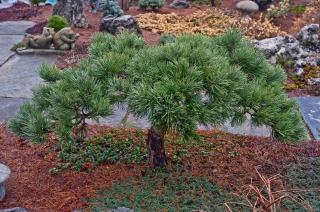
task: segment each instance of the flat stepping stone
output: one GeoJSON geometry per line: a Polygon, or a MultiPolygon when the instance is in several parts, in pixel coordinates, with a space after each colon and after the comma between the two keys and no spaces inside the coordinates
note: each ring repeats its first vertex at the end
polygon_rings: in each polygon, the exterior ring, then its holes
{"type": "Polygon", "coordinates": [[[22,56],[16,55],[10,59],[10,60],[0,67],[0,97],[15,98],[32,98],[32,88],[39,86],[43,82],[39,75],[38,70],[43,63],[52,64],[56,61],[57,56],[49,55],[45,56],[35,55],[24,55],[22,56]]]}
{"type": "Polygon", "coordinates": [[[1,202],[4,198],[6,193],[5,190],[5,182],[9,177],[11,173],[10,169],[6,166],[5,165],[0,163],[0,200],[1,202]]]}
{"type": "Polygon", "coordinates": [[[22,35],[0,35],[0,67],[7,61],[15,54],[14,52],[10,50],[14,45],[23,40],[24,36],[22,35]]]}
{"type": "Polygon", "coordinates": [[[30,99],[22,98],[8,98],[0,97],[0,123],[8,122],[10,118],[11,118],[18,112],[21,105],[26,102],[30,101],[30,99]]]}
{"type": "Polygon", "coordinates": [[[14,45],[22,41],[24,37],[25,33],[26,30],[31,27],[35,25],[35,23],[30,21],[7,21],[5,22],[0,22],[0,67],[14,55],[15,53],[10,50],[14,45]]]}
{"type": "Polygon", "coordinates": [[[320,97],[296,97],[297,101],[300,108],[300,110],[307,125],[313,136],[316,140],[320,141],[320,97]]]}
{"type": "Polygon", "coordinates": [[[4,22],[0,22],[0,35],[25,35],[25,31],[29,28],[35,25],[35,23],[31,21],[6,21],[4,22]]]}

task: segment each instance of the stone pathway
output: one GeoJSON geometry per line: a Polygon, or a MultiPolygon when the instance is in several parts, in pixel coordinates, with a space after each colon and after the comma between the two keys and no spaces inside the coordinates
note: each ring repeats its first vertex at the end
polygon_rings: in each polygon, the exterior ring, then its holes
{"type": "Polygon", "coordinates": [[[0,22],[0,122],[8,121],[18,110],[21,104],[29,100],[32,96],[32,88],[39,85],[42,82],[37,71],[39,66],[44,63],[54,63],[56,56],[25,55],[21,56],[14,54],[14,52],[10,51],[13,45],[19,42],[23,39],[26,29],[33,26],[33,22],[28,21],[10,22],[0,22]]]}
{"type": "Polygon", "coordinates": [[[309,129],[313,136],[316,140],[320,141],[320,97],[297,97],[297,100],[302,114],[304,119],[309,129]]]}

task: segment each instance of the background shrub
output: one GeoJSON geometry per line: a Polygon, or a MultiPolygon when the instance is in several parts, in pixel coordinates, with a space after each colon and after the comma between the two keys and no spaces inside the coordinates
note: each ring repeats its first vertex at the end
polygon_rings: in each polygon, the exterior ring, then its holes
{"type": "Polygon", "coordinates": [[[30,0],[30,3],[33,5],[39,6],[40,3],[43,3],[47,0],[30,0]]]}
{"type": "Polygon", "coordinates": [[[67,19],[61,16],[55,15],[54,16],[50,16],[48,19],[47,27],[51,27],[52,28],[57,32],[62,29],[69,26],[67,19]]]}
{"type": "Polygon", "coordinates": [[[164,0],[139,0],[139,8],[143,10],[151,9],[152,10],[158,9],[163,7],[164,5],[164,0]]]}

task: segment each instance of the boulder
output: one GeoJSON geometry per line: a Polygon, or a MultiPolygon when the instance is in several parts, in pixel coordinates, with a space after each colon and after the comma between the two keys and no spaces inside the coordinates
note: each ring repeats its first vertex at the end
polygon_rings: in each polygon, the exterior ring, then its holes
{"type": "Polygon", "coordinates": [[[296,75],[300,75],[304,73],[304,68],[308,66],[320,66],[320,59],[315,51],[309,50],[311,49],[303,46],[295,37],[291,36],[277,36],[279,37],[270,38],[257,41],[257,40],[252,42],[255,46],[258,49],[264,54],[271,64],[276,64],[278,59],[280,59],[288,64],[288,65],[293,67],[296,75]]]}
{"type": "Polygon", "coordinates": [[[236,8],[240,11],[244,13],[251,13],[255,12],[259,10],[259,7],[257,3],[253,1],[246,0],[242,0],[244,1],[241,1],[236,4],[236,8]]]}
{"type": "Polygon", "coordinates": [[[102,31],[110,33],[114,35],[121,33],[123,30],[127,30],[130,32],[136,33],[138,34],[142,34],[140,27],[138,25],[137,21],[130,15],[124,15],[119,17],[111,16],[107,16],[103,18],[102,18],[100,26],[100,31],[102,31]]]}
{"type": "Polygon", "coordinates": [[[189,2],[188,4],[187,0],[174,0],[169,6],[169,7],[177,9],[181,9],[188,8],[189,6],[189,2]]]}
{"type": "Polygon", "coordinates": [[[5,182],[9,177],[11,173],[10,169],[6,166],[5,165],[0,163],[0,201],[2,201],[5,197],[6,193],[5,186],[5,182]]]}
{"type": "Polygon", "coordinates": [[[285,42],[285,37],[281,36],[276,36],[278,37],[264,39],[264,40],[257,41],[253,41],[253,44],[265,55],[267,59],[269,59],[274,56],[279,51],[281,47],[285,42]]]}
{"type": "Polygon", "coordinates": [[[309,24],[311,25],[304,26],[300,31],[297,36],[298,40],[300,41],[302,45],[307,46],[317,45],[319,42],[319,37],[318,33],[320,28],[319,24],[309,24]]]}

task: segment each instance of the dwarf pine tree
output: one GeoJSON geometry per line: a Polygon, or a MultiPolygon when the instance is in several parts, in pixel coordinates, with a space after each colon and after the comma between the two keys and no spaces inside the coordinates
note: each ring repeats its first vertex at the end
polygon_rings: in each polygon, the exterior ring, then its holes
{"type": "Polygon", "coordinates": [[[255,125],[265,125],[270,126],[274,137],[283,140],[297,141],[305,138],[305,130],[298,109],[294,101],[287,98],[283,90],[284,74],[280,68],[269,65],[263,56],[236,31],[231,31],[223,36],[212,38],[197,35],[193,36],[189,35],[178,37],[175,42],[143,50],[135,57],[130,65],[131,77],[135,83],[129,99],[129,105],[132,112],[138,116],[147,117],[152,125],[148,136],[149,158],[152,165],[156,167],[165,165],[164,136],[169,132],[174,132],[185,138],[192,136],[199,124],[206,125],[220,125],[231,119],[234,124],[242,124],[248,114],[255,125]]]}
{"type": "Polygon", "coordinates": [[[133,34],[123,33],[116,37],[107,34],[99,33],[92,38],[92,43],[89,49],[89,57],[73,68],[62,71],[52,66],[41,66],[40,75],[46,83],[35,89],[33,99],[28,105],[21,107],[20,111],[11,122],[10,128],[17,134],[27,139],[36,141],[44,140],[44,134],[48,132],[56,132],[62,142],[64,149],[71,149],[76,142],[81,142],[85,137],[87,119],[94,119],[111,114],[113,105],[123,102],[129,104],[129,109],[134,115],[148,118],[151,125],[148,135],[147,143],[151,165],[156,167],[165,165],[164,139],[166,134],[170,132],[176,133],[182,138],[187,139],[193,136],[198,125],[205,125],[216,126],[231,120],[235,124],[243,124],[248,114],[255,125],[265,125],[271,127],[274,138],[286,141],[297,141],[305,138],[304,126],[295,101],[286,97],[283,88],[285,78],[283,69],[269,65],[263,55],[255,50],[253,46],[236,31],[230,31],[224,35],[216,37],[207,37],[199,35],[186,35],[178,37],[167,43],[153,47],[146,47],[143,39],[133,34]]]}

